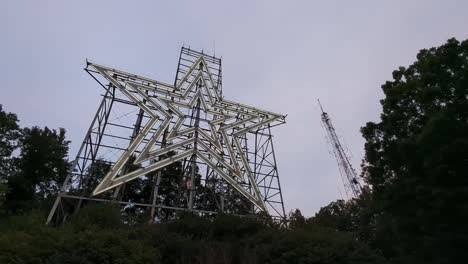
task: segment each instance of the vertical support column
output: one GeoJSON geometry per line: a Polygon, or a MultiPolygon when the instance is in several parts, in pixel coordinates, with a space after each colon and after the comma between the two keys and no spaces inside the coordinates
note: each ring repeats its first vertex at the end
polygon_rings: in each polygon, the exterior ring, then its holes
{"type": "Polygon", "coordinates": [[[196,166],[196,154],[193,154],[192,158],[191,159],[191,171],[190,182],[189,199],[188,208],[190,212],[193,208],[194,192],[195,192],[194,185],[195,174],[196,166]]]}
{"type": "MultiPolygon", "coordinates": [[[[255,143],[254,148],[254,166],[253,171],[254,175],[253,176],[255,180],[258,184],[258,179],[257,164],[258,146],[258,129],[255,133],[255,137],[254,139],[255,143]]],[[[251,207],[252,213],[254,212],[255,208],[252,204],[251,207]]]]}
{"type": "Polygon", "coordinates": [[[278,188],[280,199],[281,206],[282,210],[282,217],[285,218],[286,216],[284,204],[281,187],[280,183],[278,170],[277,165],[275,152],[274,150],[272,137],[271,132],[271,126],[272,125],[268,124],[268,128],[269,140],[271,145],[272,157],[273,155],[274,168],[276,171],[276,175],[278,188]]]}
{"type": "Polygon", "coordinates": [[[224,213],[225,203],[225,198],[224,191],[225,193],[224,187],[224,185],[221,178],[220,181],[221,182],[220,189],[220,211],[224,213]]]}
{"type": "MultiPolygon", "coordinates": [[[[153,223],[155,222],[156,212],[156,205],[159,189],[159,187],[162,175],[161,174],[161,170],[157,170],[156,176],[151,196],[152,196],[151,200],[152,204],[150,212],[150,218],[149,223],[153,223]]],[[[163,149],[166,145],[166,139],[168,130],[166,129],[164,132],[162,141],[161,146],[163,149]]],[[[161,157],[158,158],[161,159],[161,157]]]]}
{"type": "MultiPolygon", "coordinates": [[[[198,132],[200,117],[200,100],[203,100],[199,98],[197,102],[195,110],[196,112],[195,116],[196,116],[194,125],[195,129],[194,135],[195,139],[194,144],[194,153],[191,158],[191,162],[192,162],[191,166],[190,187],[189,199],[188,208],[190,212],[193,208],[193,204],[195,189],[195,182],[196,164],[197,156],[196,154],[197,150],[198,132]]],[[[197,83],[197,90],[201,90],[201,85],[200,79],[197,83]]]]}

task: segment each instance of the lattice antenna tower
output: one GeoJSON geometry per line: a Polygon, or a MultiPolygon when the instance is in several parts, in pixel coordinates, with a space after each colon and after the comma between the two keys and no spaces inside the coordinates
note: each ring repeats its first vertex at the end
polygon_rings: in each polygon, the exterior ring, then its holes
{"type": "Polygon", "coordinates": [[[322,106],[319,100],[318,101],[321,111],[321,120],[325,128],[327,134],[327,138],[331,146],[338,165],[341,177],[344,187],[346,194],[348,198],[357,197],[361,192],[361,185],[358,176],[356,172],[352,166],[348,157],[336,133],[335,129],[332,124],[331,120],[328,114],[324,111],[322,106]]]}

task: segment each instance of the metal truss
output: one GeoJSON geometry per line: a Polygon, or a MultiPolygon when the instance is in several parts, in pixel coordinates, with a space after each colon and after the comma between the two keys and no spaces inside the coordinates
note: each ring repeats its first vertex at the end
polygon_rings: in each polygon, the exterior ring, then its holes
{"type": "Polygon", "coordinates": [[[318,100],[318,102],[322,113],[321,115],[321,119],[327,133],[327,139],[331,145],[333,152],[337,162],[342,180],[346,194],[348,198],[358,197],[361,192],[361,185],[358,176],[356,172],[352,166],[348,157],[345,152],[333,126],[330,118],[328,114],[323,110],[322,106],[318,100]]]}
{"type": "Polygon", "coordinates": [[[266,212],[277,218],[285,218],[285,213],[271,131],[272,127],[285,123],[285,116],[224,99],[222,95],[221,59],[183,47],[180,55],[174,84],[154,80],[94,63],[88,62],[85,69],[104,89],[103,99],[74,161],[72,170],[65,181],[46,221],[64,221],[71,212],[77,212],[84,202],[95,201],[106,201],[122,204],[125,208],[134,207],[149,208],[149,221],[157,221],[161,210],[176,210],[211,214],[221,212],[239,214],[266,212]],[[148,197],[136,200],[127,196],[132,192],[131,185],[143,180],[152,189],[148,197]],[[171,179],[175,189],[169,194],[164,184],[171,179]],[[106,172],[99,175],[97,167],[106,172]],[[168,203],[168,196],[176,202],[168,203]]]}

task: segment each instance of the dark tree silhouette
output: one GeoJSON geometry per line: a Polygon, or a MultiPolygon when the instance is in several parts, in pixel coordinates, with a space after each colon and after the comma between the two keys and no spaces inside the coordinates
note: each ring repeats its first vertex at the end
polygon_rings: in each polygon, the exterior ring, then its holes
{"type": "Polygon", "coordinates": [[[366,142],[365,149],[364,178],[372,186],[374,204],[377,208],[377,220],[376,241],[388,256],[410,263],[454,263],[466,262],[466,252],[461,259],[462,250],[468,243],[468,52],[468,41],[460,42],[451,38],[447,43],[439,47],[419,51],[415,63],[406,68],[402,67],[393,72],[393,80],[385,83],[382,87],[385,97],[381,102],[383,109],[380,122],[376,123],[371,122],[361,129],[366,142]]]}
{"type": "Polygon", "coordinates": [[[18,123],[18,119],[16,115],[12,113],[8,113],[3,110],[2,105],[0,105],[0,208],[3,203],[8,189],[7,184],[8,176],[12,175],[15,171],[15,160],[12,156],[13,152],[18,146],[18,140],[21,134],[21,133],[18,123]]]}
{"type": "Polygon", "coordinates": [[[68,172],[69,166],[67,159],[69,142],[65,138],[65,130],[61,129],[58,131],[47,128],[42,129],[37,127],[23,129],[21,138],[19,144],[21,152],[18,159],[16,172],[8,177],[8,190],[5,203],[9,210],[14,211],[38,206],[38,202],[43,200],[58,192],[60,185],[66,177],[68,172]]]}

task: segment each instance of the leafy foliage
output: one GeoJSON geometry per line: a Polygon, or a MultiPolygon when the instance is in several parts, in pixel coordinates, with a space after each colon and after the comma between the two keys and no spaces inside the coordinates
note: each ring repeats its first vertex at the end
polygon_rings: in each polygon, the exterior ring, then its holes
{"type": "Polygon", "coordinates": [[[17,160],[17,171],[8,176],[8,191],[6,195],[6,205],[9,210],[13,211],[29,208],[34,205],[37,205],[37,201],[50,197],[51,194],[55,194],[59,189],[60,184],[64,181],[68,172],[69,164],[67,160],[69,142],[65,138],[65,130],[61,129],[57,132],[46,127],[43,129],[36,127],[31,128],[26,128],[22,130],[22,136],[19,140],[19,147],[21,152],[17,160]]]}
{"type": "Polygon", "coordinates": [[[447,43],[439,47],[419,51],[416,62],[407,68],[401,67],[393,73],[393,80],[385,83],[382,87],[386,98],[382,100],[383,112],[379,123],[369,123],[361,130],[366,141],[365,150],[364,178],[373,188],[373,201],[376,218],[375,242],[389,258],[397,258],[412,264],[417,260],[424,263],[458,263],[467,259],[460,257],[461,249],[468,244],[468,146],[468,41],[460,42],[451,38],[447,43]]]}
{"type": "Polygon", "coordinates": [[[18,123],[18,119],[16,115],[12,113],[8,113],[2,110],[2,105],[0,105],[0,206],[5,202],[6,196],[8,190],[7,181],[7,177],[12,174],[15,170],[15,160],[12,156],[13,153],[18,146],[18,140],[21,136],[21,132],[18,123]]]}
{"type": "Polygon", "coordinates": [[[0,226],[0,263],[179,263],[345,263],[386,263],[383,259],[364,244],[355,240],[349,235],[332,230],[309,226],[293,229],[269,225],[260,218],[237,217],[225,215],[220,215],[214,218],[204,218],[189,214],[171,222],[159,224],[130,226],[121,224],[119,212],[114,206],[87,205],[67,224],[59,228],[48,227],[43,225],[44,218],[34,212],[27,215],[13,216],[5,220],[0,226]]]}
{"type": "Polygon", "coordinates": [[[8,168],[6,167],[8,158],[10,158],[13,152],[18,146],[18,140],[21,135],[21,132],[18,123],[18,119],[16,115],[12,113],[8,113],[3,110],[2,105],[0,105],[0,176],[4,177],[8,171],[8,168]]]}

